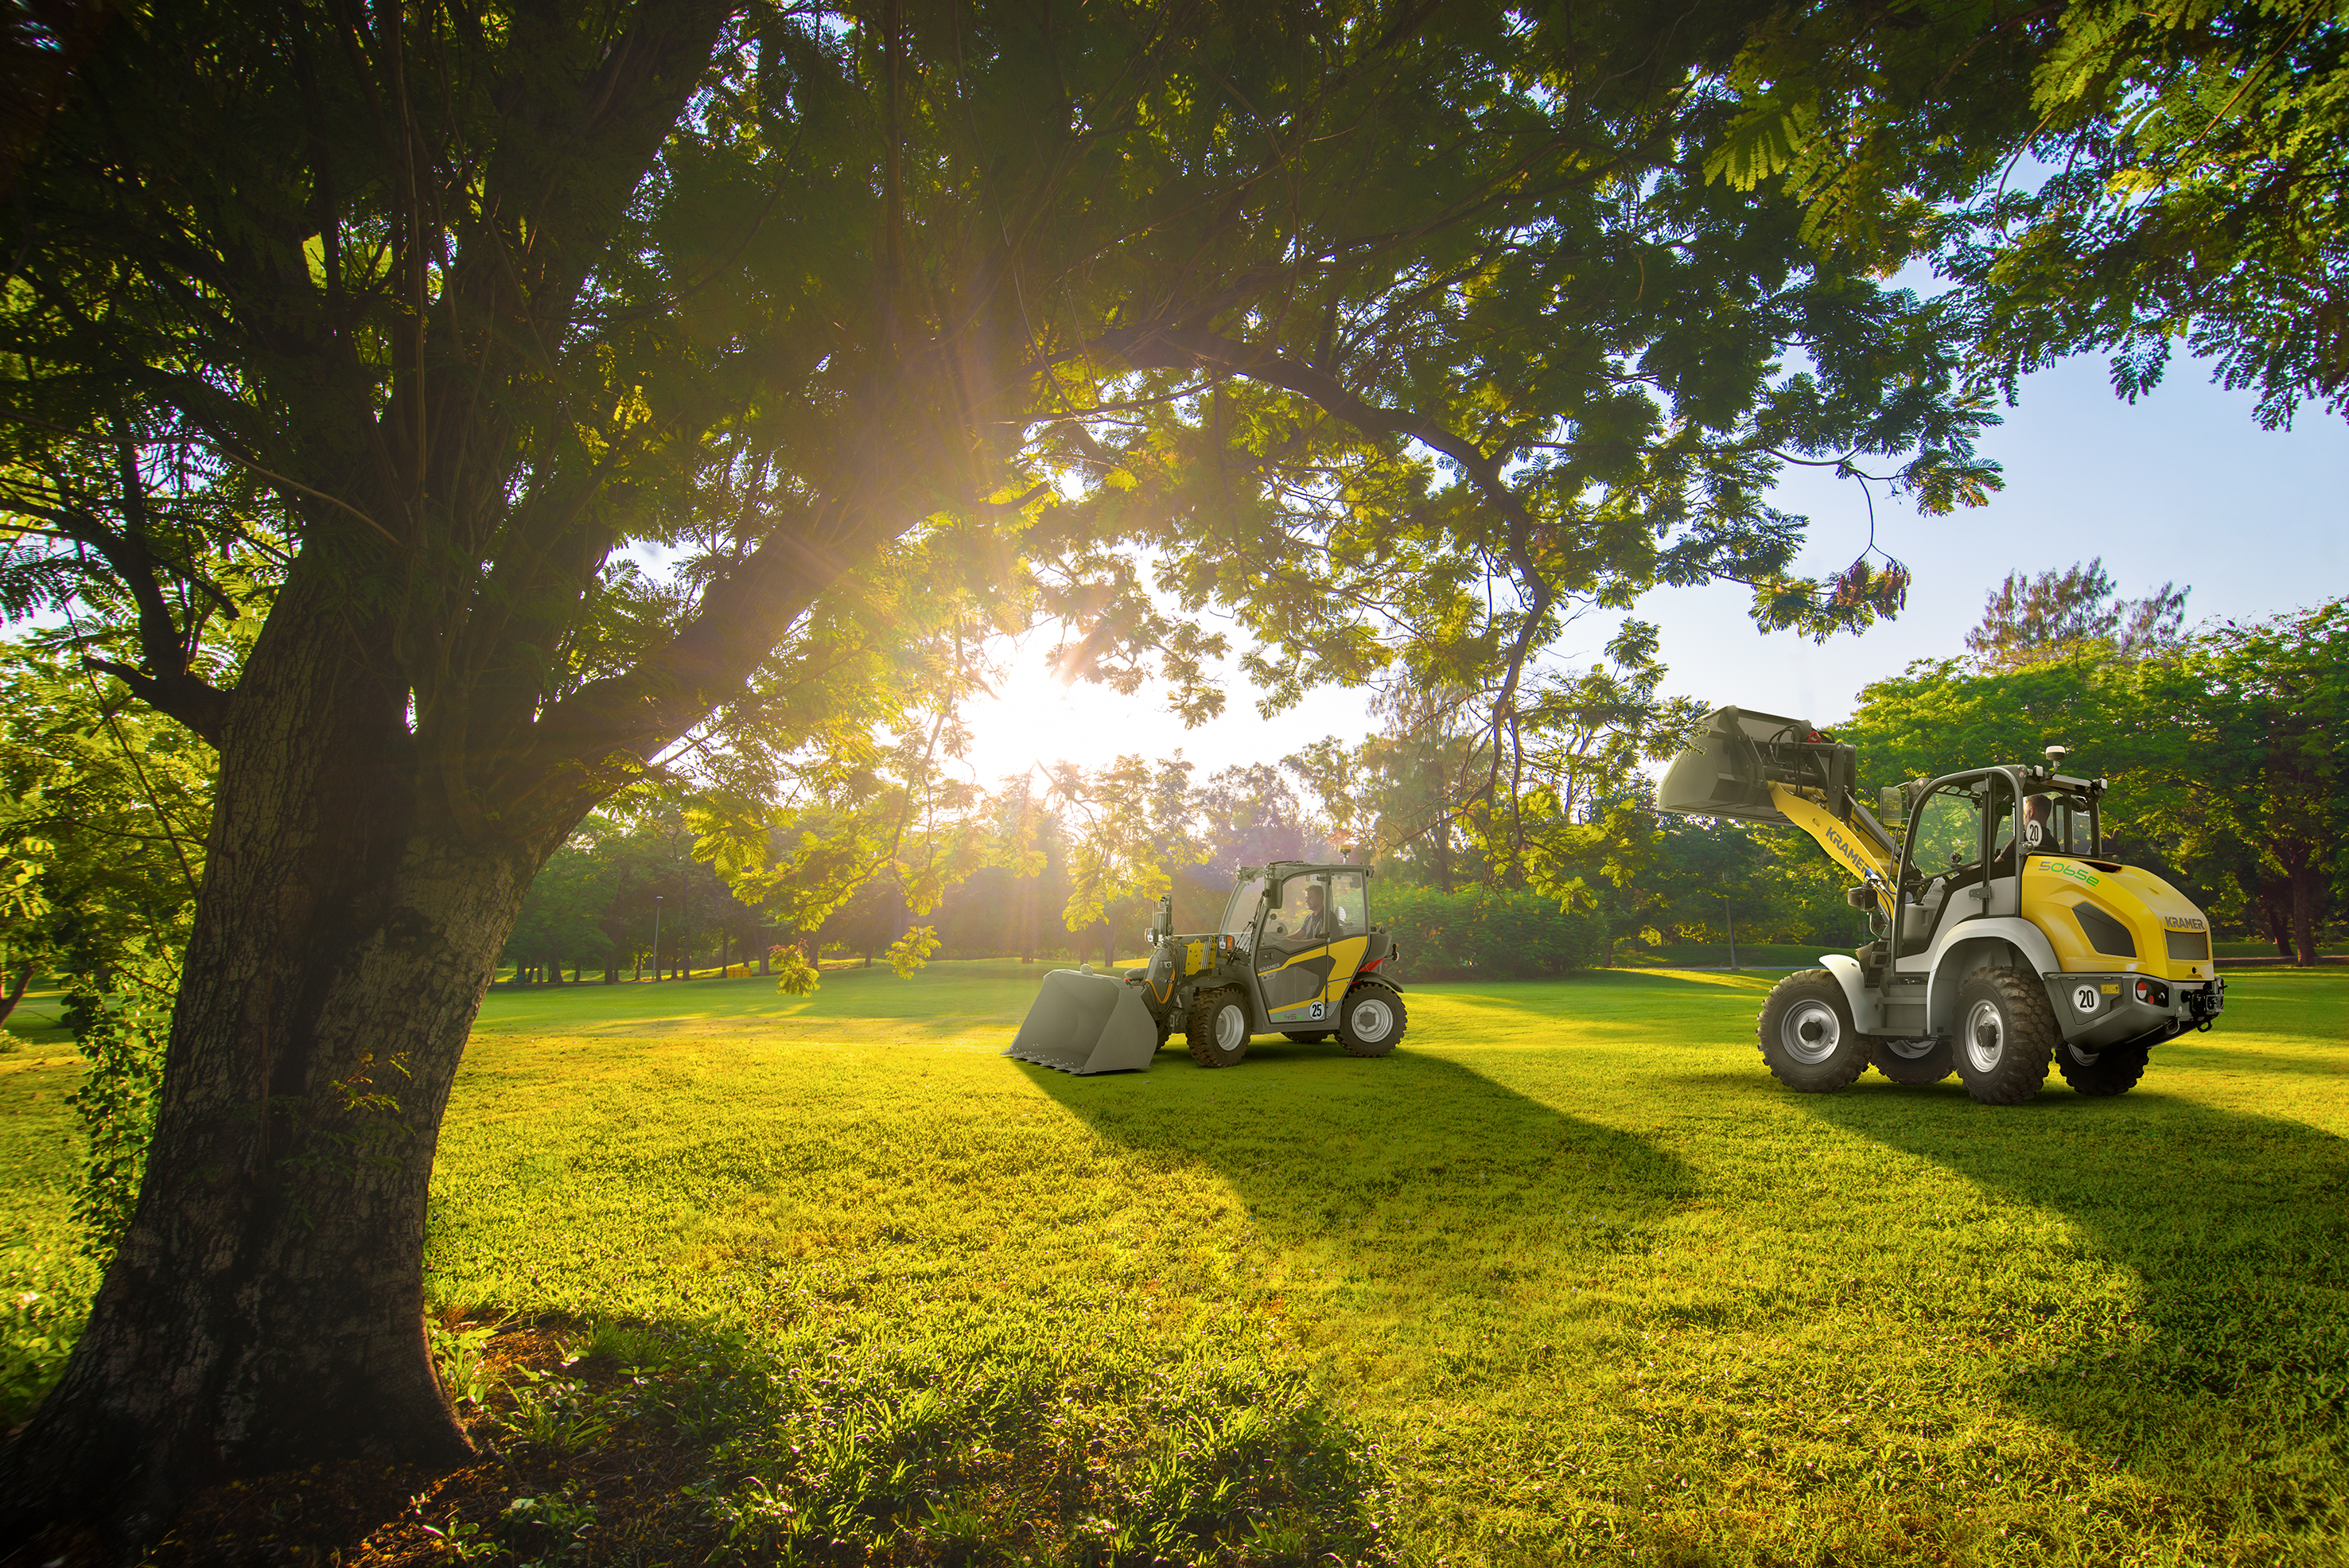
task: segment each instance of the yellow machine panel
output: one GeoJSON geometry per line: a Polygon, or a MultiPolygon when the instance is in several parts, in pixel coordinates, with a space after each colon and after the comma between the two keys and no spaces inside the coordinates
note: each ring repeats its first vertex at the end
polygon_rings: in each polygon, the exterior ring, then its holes
{"type": "Polygon", "coordinates": [[[1340,937],[1327,950],[1334,961],[1322,1000],[1332,1009],[1342,1000],[1363,960],[1369,945],[1367,936],[1340,937]]]}
{"type": "Polygon", "coordinates": [[[1774,783],[1769,787],[1772,799],[1781,815],[1808,834],[1837,860],[1875,888],[1878,905],[1889,919],[1895,915],[1892,884],[1894,867],[1876,846],[1836,818],[1824,806],[1807,795],[1774,783]]]}
{"type": "Polygon", "coordinates": [[[2189,899],[2158,877],[2140,869],[2035,855],[2026,860],[2021,892],[2022,915],[2045,932],[2064,972],[2125,971],[2184,981],[2211,979],[2214,972],[2208,920],[2189,899]]]}

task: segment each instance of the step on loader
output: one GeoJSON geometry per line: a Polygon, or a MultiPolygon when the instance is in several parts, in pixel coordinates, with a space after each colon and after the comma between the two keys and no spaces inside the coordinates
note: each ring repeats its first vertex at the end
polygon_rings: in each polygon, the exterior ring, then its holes
{"type": "Polygon", "coordinates": [[[1797,826],[1860,880],[1846,898],[1868,915],[1873,941],[1783,980],[1767,998],[1756,1025],[1761,1054],[1771,1073],[1790,1088],[1811,1093],[1841,1090],[1872,1065],[1897,1084],[1933,1085],[1955,1071],[1976,1101],[2013,1106],[2038,1094],[2051,1064],[2082,1095],[2117,1096],[2137,1084],[2153,1047],[2189,1029],[2209,1030],[2225,1004],[2205,914],[2159,877],[2109,857],[2100,805],[2108,782],[2059,773],[2066,748],[2048,746],[2046,764],[1983,766],[1883,789],[1873,813],[1857,793],[1857,753],[1805,722],[1729,708],[1715,711],[1657,787],[1661,811],[1797,826]]]}
{"type": "Polygon", "coordinates": [[[1077,1075],[1147,1069],[1174,1032],[1185,1033],[1191,1056],[1202,1067],[1237,1065],[1255,1035],[1278,1033],[1300,1043],[1336,1039],[1345,1054],[1383,1057],[1401,1042],[1408,1023],[1400,983],[1388,973],[1399,952],[1388,931],[1371,923],[1368,867],[1282,861],[1263,867],[1241,867],[1219,929],[1190,936],[1174,933],[1171,898],[1164,898],[1145,936],[1152,953],[1145,967],[1119,973],[1096,973],[1090,968],[1050,972],[1006,1055],[1077,1075]]]}

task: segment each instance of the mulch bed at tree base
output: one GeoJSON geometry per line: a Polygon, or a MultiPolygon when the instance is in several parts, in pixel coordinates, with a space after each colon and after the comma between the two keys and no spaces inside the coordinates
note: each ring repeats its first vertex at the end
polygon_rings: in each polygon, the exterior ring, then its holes
{"type": "MultiPolygon", "coordinates": [[[[375,1461],[346,1461],[228,1483],[190,1497],[145,1563],[159,1568],[212,1568],[215,1565],[289,1564],[374,1568],[467,1560],[515,1563],[540,1556],[561,1561],[700,1562],[715,1543],[704,1521],[680,1505],[679,1490],[705,1473],[707,1450],[620,1427],[592,1447],[561,1459],[523,1446],[491,1447],[504,1427],[500,1411],[477,1407],[465,1428],[482,1455],[480,1462],[446,1474],[375,1461]],[[589,1538],[560,1542],[549,1529],[516,1523],[507,1513],[514,1500],[561,1493],[567,1485],[595,1504],[595,1524],[589,1538]]],[[[627,1369],[569,1356],[578,1325],[553,1316],[518,1324],[488,1342],[488,1361],[497,1379],[561,1371],[599,1391],[628,1379],[627,1369]]],[[[0,1568],[117,1568],[98,1534],[52,1532],[0,1559],[0,1568]]]]}

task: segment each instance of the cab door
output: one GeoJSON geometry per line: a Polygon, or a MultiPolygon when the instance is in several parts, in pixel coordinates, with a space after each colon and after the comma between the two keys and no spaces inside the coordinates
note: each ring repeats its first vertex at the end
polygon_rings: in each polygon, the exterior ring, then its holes
{"type": "Polygon", "coordinates": [[[1327,1019],[1336,1019],[1340,1003],[1365,959],[1369,943],[1369,924],[1365,874],[1359,873],[1337,873],[1330,876],[1328,909],[1331,911],[1330,953],[1331,966],[1323,995],[1327,1019]]]}
{"type": "Polygon", "coordinates": [[[1255,944],[1253,960],[1258,993],[1268,1023],[1276,1028],[1323,1023],[1335,1017],[1335,1004],[1328,997],[1332,961],[1327,932],[1330,888],[1327,875],[1301,875],[1285,879],[1267,908],[1255,944]]]}

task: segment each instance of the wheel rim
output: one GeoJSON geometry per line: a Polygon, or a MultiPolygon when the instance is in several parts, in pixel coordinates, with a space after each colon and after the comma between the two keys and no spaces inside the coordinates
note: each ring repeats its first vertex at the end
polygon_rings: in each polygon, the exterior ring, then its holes
{"type": "Polygon", "coordinates": [[[1219,1051],[1227,1054],[1237,1051],[1245,1042],[1247,1037],[1246,1021],[1241,1009],[1237,1004],[1228,1004],[1218,1010],[1215,1025],[1216,1044],[1219,1051]]]}
{"type": "Polygon", "coordinates": [[[2003,1054],[2005,1023],[2001,1010],[1993,1002],[1982,1001],[1975,1003],[1970,1012],[1964,1034],[1966,1054],[1976,1072],[1987,1074],[1996,1069],[2003,1054]]]}
{"type": "Polygon", "coordinates": [[[1363,1044],[1375,1044],[1386,1038],[1392,1030],[1393,1022],[1392,1009],[1381,999],[1371,997],[1360,1000],[1351,1010],[1350,1021],[1352,1033],[1358,1041],[1363,1044]]]}
{"type": "Polygon", "coordinates": [[[1791,1008],[1781,1025],[1782,1044],[1789,1055],[1804,1064],[1818,1064],[1833,1054],[1840,1043],[1840,1020],[1833,1008],[1823,1001],[1806,1000],[1791,1008]]]}

